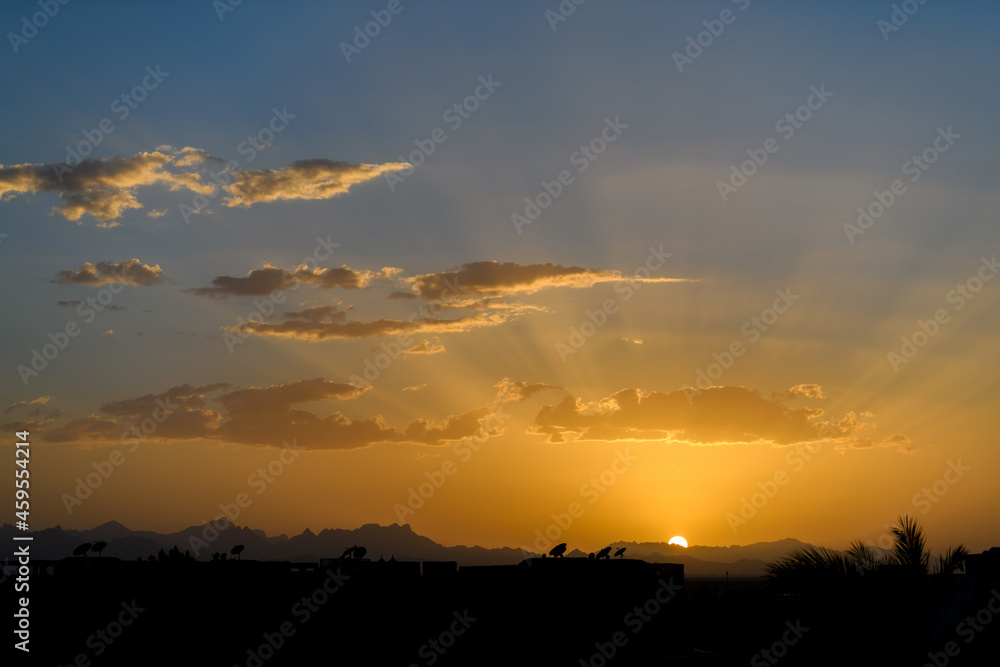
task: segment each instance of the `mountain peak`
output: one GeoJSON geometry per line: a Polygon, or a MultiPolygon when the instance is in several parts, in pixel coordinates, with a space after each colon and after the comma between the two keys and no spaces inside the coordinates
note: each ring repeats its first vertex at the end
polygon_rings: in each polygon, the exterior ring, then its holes
{"type": "Polygon", "coordinates": [[[111,520],[92,529],[93,530],[114,530],[119,531],[123,530],[127,531],[129,529],[119,522],[114,520],[111,520]]]}

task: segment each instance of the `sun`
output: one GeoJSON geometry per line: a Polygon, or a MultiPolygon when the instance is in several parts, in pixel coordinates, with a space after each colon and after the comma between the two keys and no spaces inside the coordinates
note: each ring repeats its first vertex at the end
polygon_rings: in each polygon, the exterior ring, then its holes
{"type": "Polygon", "coordinates": [[[687,540],[683,537],[679,536],[675,536],[669,540],[668,544],[675,545],[673,544],[679,545],[687,549],[688,545],[687,540]]]}

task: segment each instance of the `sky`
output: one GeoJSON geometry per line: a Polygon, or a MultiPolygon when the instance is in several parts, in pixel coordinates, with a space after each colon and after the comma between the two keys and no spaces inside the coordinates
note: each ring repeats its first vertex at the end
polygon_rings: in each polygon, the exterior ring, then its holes
{"type": "Polygon", "coordinates": [[[1000,543],[996,402],[1000,290],[996,210],[998,7],[982,2],[759,1],[466,3],[425,0],[328,3],[42,3],[18,1],[0,7],[4,128],[0,141],[0,257],[4,443],[30,432],[31,526],[86,529],[114,519],[133,529],[171,532],[221,516],[274,534],[403,522],[440,543],[518,546],[563,542],[587,551],[621,540],[664,541],[679,534],[700,545],[746,544],[792,537],[837,549],[857,538],[877,544],[895,518],[908,512],[922,522],[933,550],[961,542],[975,552],[1000,543]]]}

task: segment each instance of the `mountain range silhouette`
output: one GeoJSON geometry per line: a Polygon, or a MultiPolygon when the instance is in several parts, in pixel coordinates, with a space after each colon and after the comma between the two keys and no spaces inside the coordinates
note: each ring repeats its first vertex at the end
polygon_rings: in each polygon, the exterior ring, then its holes
{"type": "MultiPolygon", "coordinates": [[[[460,565],[513,565],[534,554],[516,547],[488,548],[477,546],[445,546],[414,532],[410,524],[367,524],[355,529],[325,529],[316,534],[308,528],[298,535],[267,535],[264,531],[231,524],[214,539],[206,540],[206,526],[192,526],[173,533],[132,530],[115,520],[87,530],[64,529],[60,526],[34,531],[33,554],[35,558],[57,560],[71,555],[74,548],[83,542],[106,541],[105,555],[131,561],[177,546],[182,553],[188,549],[197,560],[210,560],[212,552],[227,552],[237,545],[245,545],[245,557],[258,560],[311,561],[338,555],[349,545],[365,544],[370,557],[403,560],[438,560],[455,561],[460,565]],[[202,539],[209,546],[198,547],[202,539]]],[[[798,548],[811,546],[798,540],[789,538],[783,540],[725,547],[692,545],[686,548],[661,542],[612,541],[616,548],[624,546],[628,557],[656,563],[683,563],[687,576],[761,576],[765,573],[765,564],[798,548]]],[[[0,538],[9,541],[14,534],[22,534],[11,525],[5,523],[0,529],[0,538]]],[[[587,557],[587,552],[574,547],[572,540],[566,557],[587,557]]]]}

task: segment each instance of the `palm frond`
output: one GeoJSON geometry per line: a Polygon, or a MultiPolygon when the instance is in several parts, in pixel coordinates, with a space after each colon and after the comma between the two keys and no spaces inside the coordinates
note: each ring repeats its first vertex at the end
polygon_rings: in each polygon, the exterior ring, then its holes
{"type": "Polygon", "coordinates": [[[825,548],[808,547],[795,550],[783,557],[767,565],[766,569],[768,576],[774,579],[809,573],[819,573],[848,576],[856,573],[856,568],[854,562],[842,553],[825,548]]]}
{"type": "Polygon", "coordinates": [[[900,516],[890,530],[894,538],[894,544],[892,552],[893,562],[898,565],[916,568],[927,569],[930,555],[926,550],[926,539],[920,526],[908,513],[900,516]]]}
{"type": "Polygon", "coordinates": [[[943,554],[939,556],[936,574],[953,574],[960,570],[964,567],[964,559],[968,552],[964,545],[960,544],[954,547],[951,547],[943,554]]]}
{"type": "Polygon", "coordinates": [[[879,554],[873,546],[866,545],[859,540],[855,540],[850,546],[847,552],[847,556],[851,559],[859,575],[874,574],[882,567],[892,563],[892,559],[887,556],[879,554]]]}

